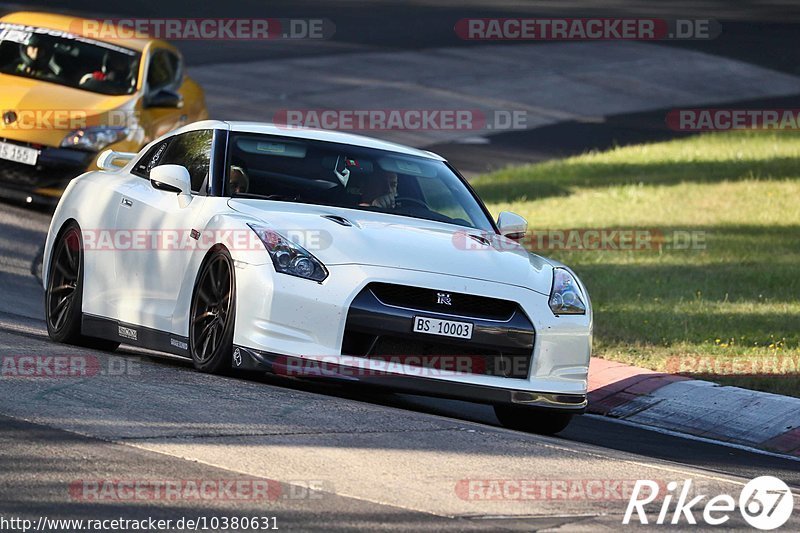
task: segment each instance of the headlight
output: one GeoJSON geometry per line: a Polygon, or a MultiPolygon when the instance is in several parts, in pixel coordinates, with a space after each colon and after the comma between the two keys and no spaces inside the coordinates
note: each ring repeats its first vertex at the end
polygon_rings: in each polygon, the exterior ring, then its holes
{"type": "Polygon", "coordinates": [[[549,301],[549,305],[554,315],[571,314],[586,314],[586,307],[581,290],[574,276],[568,270],[558,267],[553,269],[553,283],[549,301]]]}
{"type": "Polygon", "coordinates": [[[129,131],[127,127],[121,126],[95,126],[75,130],[71,132],[65,137],[61,143],[61,148],[75,148],[95,151],[99,151],[109,145],[119,141],[127,137],[129,131]]]}
{"type": "Polygon", "coordinates": [[[247,225],[257,234],[267,250],[277,272],[283,273],[319,282],[323,281],[328,276],[328,272],[324,265],[310,253],[299,245],[287,239],[275,231],[251,224],[247,225]]]}

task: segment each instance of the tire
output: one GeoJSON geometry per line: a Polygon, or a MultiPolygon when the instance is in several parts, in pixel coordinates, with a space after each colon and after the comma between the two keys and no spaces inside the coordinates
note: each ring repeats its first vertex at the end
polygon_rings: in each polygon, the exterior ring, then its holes
{"type": "Polygon", "coordinates": [[[230,372],[232,356],[235,319],[235,276],[232,258],[223,247],[211,251],[199,271],[195,286],[190,309],[189,348],[195,368],[201,372],[218,374],[230,372]]]}
{"type": "Polygon", "coordinates": [[[106,351],[113,351],[119,346],[119,342],[83,336],[81,331],[83,278],[84,274],[83,247],[80,229],[76,223],[72,222],[64,227],[55,243],[51,257],[47,287],[45,293],[45,317],[49,337],[56,342],[76,345],[106,351]]]}
{"type": "Polygon", "coordinates": [[[514,405],[495,405],[494,408],[495,413],[502,426],[510,429],[546,435],[552,435],[560,432],[566,428],[574,415],[568,413],[550,412],[514,405]]]}

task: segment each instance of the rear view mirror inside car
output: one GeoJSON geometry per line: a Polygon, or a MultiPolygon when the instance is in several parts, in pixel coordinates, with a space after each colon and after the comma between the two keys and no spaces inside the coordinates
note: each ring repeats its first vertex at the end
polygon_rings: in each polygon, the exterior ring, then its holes
{"type": "Polygon", "coordinates": [[[359,173],[366,174],[374,172],[374,165],[371,161],[363,159],[356,159],[345,156],[339,156],[335,157],[331,156],[327,156],[322,158],[322,167],[325,169],[341,171],[346,168],[352,173],[359,173]]]}
{"type": "Polygon", "coordinates": [[[241,150],[248,153],[298,158],[304,158],[306,155],[306,146],[298,143],[276,142],[266,142],[261,139],[255,138],[241,138],[237,140],[236,146],[241,150]]]}
{"type": "Polygon", "coordinates": [[[383,158],[379,160],[379,165],[382,170],[399,174],[424,177],[435,177],[437,173],[434,167],[424,162],[411,159],[389,158],[383,158]]]}

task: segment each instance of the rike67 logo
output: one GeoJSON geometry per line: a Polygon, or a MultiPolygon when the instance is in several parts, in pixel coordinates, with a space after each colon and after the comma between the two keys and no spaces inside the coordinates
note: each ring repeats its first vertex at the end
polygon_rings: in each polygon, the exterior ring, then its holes
{"type": "Polygon", "coordinates": [[[695,513],[699,513],[704,523],[713,526],[720,526],[729,521],[737,509],[748,524],[754,528],[761,530],[773,530],[785,524],[791,516],[794,506],[794,497],[788,486],[780,479],[770,476],[761,476],[750,481],[745,485],[739,495],[738,502],[733,496],[726,494],[717,495],[708,499],[708,495],[702,494],[690,496],[692,492],[692,480],[686,479],[680,489],[677,481],[669,482],[666,486],[666,494],[660,495],[660,489],[663,485],[650,480],[637,480],[632,493],[622,523],[628,525],[635,514],[640,524],[649,524],[645,507],[654,502],[661,505],[655,523],[660,525],[668,523],[675,525],[682,523],[698,524],[695,513]],[[674,508],[670,509],[674,501],[674,508]]]}

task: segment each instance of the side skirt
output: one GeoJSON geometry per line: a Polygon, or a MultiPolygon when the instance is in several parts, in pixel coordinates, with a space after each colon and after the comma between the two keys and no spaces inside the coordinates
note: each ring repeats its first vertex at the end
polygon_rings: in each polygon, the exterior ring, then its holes
{"type": "Polygon", "coordinates": [[[159,330],[120,322],[116,320],[83,313],[81,331],[85,336],[100,338],[119,342],[123,344],[135,346],[168,353],[175,355],[191,358],[188,347],[188,338],[159,330]]]}

